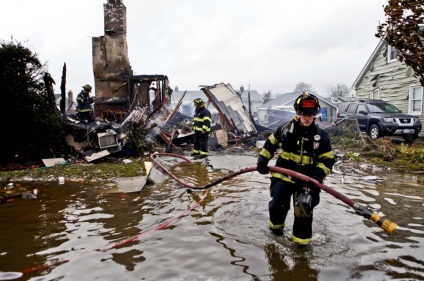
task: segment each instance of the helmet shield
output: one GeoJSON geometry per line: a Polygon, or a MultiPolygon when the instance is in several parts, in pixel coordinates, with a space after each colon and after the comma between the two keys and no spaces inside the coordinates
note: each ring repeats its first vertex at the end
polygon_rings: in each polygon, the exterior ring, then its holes
{"type": "Polygon", "coordinates": [[[295,102],[294,107],[297,113],[301,115],[315,115],[319,113],[320,107],[318,99],[313,95],[306,92],[305,91],[302,95],[297,98],[295,102]]]}

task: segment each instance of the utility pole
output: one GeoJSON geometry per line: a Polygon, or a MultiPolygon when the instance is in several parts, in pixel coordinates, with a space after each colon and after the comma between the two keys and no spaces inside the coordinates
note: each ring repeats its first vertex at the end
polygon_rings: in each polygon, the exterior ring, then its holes
{"type": "Polygon", "coordinates": [[[248,96],[248,106],[250,118],[252,119],[251,121],[253,122],[253,119],[251,109],[250,93],[250,85],[249,83],[248,96]]]}

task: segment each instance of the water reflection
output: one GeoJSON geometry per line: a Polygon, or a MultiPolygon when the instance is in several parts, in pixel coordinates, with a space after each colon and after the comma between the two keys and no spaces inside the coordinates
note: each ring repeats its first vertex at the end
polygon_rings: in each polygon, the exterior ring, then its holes
{"type": "MultiPolygon", "coordinates": [[[[387,234],[375,224],[356,215],[350,207],[328,194],[322,192],[321,203],[315,210],[313,242],[306,247],[299,248],[290,241],[291,230],[287,229],[284,236],[276,238],[267,229],[268,223],[269,179],[256,173],[244,174],[221,183],[211,189],[200,206],[191,212],[186,211],[204,196],[203,190],[188,192],[173,180],[149,186],[139,193],[119,194],[108,193],[108,186],[101,183],[92,184],[68,183],[61,185],[54,183],[25,183],[30,188],[38,188],[40,192],[39,200],[17,200],[0,205],[0,279],[15,278],[22,280],[95,280],[331,280],[380,280],[401,279],[424,280],[424,189],[424,174],[382,174],[370,177],[353,172],[332,174],[325,183],[355,201],[370,208],[399,225],[392,235],[387,234]],[[186,212],[184,216],[165,229],[155,228],[186,212]],[[31,271],[27,269],[66,261],[66,263],[31,271]],[[132,237],[138,238],[115,248],[109,248],[132,237]],[[21,278],[17,272],[28,270],[21,278]]],[[[174,173],[185,181],[195,185],[203,185],[224,175],[224,171],[212,171],[199,164],[193,166],[182,163],[173,168],[174,173]]],[[[290,213],[288,220],[294,219],[290,213]]]]}
{"type": "Polygon", "coordinates": [[[291,257],[286,257],[280,253],[277,245],[273,243],[265,245],[265,251],[270,267],[270,280],[308,280],[312,281],[314,280],[318,280],[318,270],[312,267],[308,258],[304,257],[294,259],[291,257]]]}

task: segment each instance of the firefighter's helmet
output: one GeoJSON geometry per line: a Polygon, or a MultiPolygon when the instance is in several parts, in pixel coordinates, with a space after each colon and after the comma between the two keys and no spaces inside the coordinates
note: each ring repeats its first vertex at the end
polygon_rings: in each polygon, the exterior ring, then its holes
{"type": "Polygon", "coordinates": [[[318,98],[314,95],[307,92],[303,92],[303,94],[299,96],[296,100],[294,104],[294,108],[297,114],[306,115],[314,115],[318,114],[321,108],[319,102],[318,98]]]}
{"type": "Polygon", "coordinates": [[[204,104],[204,102],[201,98],[197,98],[193,100],[194,105],[197,107],[204,104]]]}
{"type": "Polygon", "coordinates": [[[86,91],[89,92],[93,89],[92,88],[89,84],[87,84],[81,87],[86,91]]]}

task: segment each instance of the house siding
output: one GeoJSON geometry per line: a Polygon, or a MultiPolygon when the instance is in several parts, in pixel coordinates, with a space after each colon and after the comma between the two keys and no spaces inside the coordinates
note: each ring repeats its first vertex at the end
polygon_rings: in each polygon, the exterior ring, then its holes
{"type": "MultiPolygon", "coordinates": [[[[408,108],[409,104],[409,92],[411,86],[421,86],[418,79],[413,74],[413,70],[408,66],[398,61],[390,62],[388,64],[386,56],[387,50],[387,44],[380,49],[380,50],[359,84],[357,84],[356,95],[358,99],[363,98],[365,99],[370,97],[370,91],[379,90],[379,98],[393,104],[405,113],[409,112],[408,108]]],[[[424,116],[422,113],[419,118],[424,125],[424,116]]],[[[424,136],[423,130],[419,136],[424,136]]]]}

